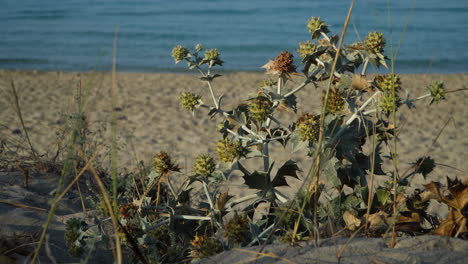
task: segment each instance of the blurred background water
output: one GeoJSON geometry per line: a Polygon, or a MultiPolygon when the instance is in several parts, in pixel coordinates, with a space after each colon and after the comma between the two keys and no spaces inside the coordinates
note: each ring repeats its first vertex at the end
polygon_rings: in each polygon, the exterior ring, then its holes
{"type": "MultiPolygon", "coordinates": [[[[186,65],[174,63],[170,55],[173,46],[181,44],[191,47],[200,42],[207,48],[218,48],[225,63],[223,70],[255,71],[282,50],[296,51],[298,42],[310,39],[306,26],[307,20],[312,16],[321,16],[329,25],[333,33],[340,34],[350,1],[310,0],[306,1],[296,0],[285,1],[273,0],[120,0],[0,0],[0,69],[24,69],[79,71],[97,70],[104,71],[111,69],[114,32],[118,25],[118,46],[117,67],[118,71],[134,71],[155,72],[184,71],[186,65]]],[[[468,72],[468,0],[411,0],[403,1],[381,0],[361,0],[356,3],[345,43],[350,43],[365,36],[367,32],[376,30],[386,33],[387,43],[393,42],[394,52],[402,39],[396,63],[396,71],[404,73],[445,73],[468,72]],[[401,33],[409,21],[406,34],[401,33]]],[[[390,51],[390,43],[386,50],[390,51]]]]}

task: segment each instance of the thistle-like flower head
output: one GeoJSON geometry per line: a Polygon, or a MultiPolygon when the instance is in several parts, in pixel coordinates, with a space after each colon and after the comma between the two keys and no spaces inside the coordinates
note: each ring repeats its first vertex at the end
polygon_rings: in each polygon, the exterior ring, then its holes
{"type": "Polygon", "coordinates": [[[228,138],[224,138],[217,142],[216,147],[216,151],[218,156],[221,161],[226,162],[230,162],[234,161],[238,157],[242,156],[243,152],[242,144],[238,141],[233,142],[228,138]]]}
{"type": "Polygon", "coordinates": [[[266,73],[269,74],[278,74],[286,76],[288,76],[291,74],[296,73],[296,66],[293,64],[294,60],[293,62],[294,55],[287,51],[282,51],[275,59],[274,61],[269,60],[271,61],[261,67],[267,69],[266,73]]]}
{"type": "Polygon", "coordinates": [[[367,36],[365,37],[364,44],[367,51],[371,53],[383,53],[386,42],[383,33],[375,32],[369,32],[367,36]]]}
{"type": "Polygon", "coordinates": [[[322,32],[325,33],[329,33],[328,26],[324,21],[322,21],[320,17],[310,17],[312,18],[308,20],[307,27],[312,36],[313,39],[318,39],[322,32]]]}
{"type": "Polygon", "coordinates": [[[225,237],[226,237],[231,241],[235,243],[239,243],[240,244],[246,242],[248,239],[250,234],[249,221],[248,217],[244,214],[239,215],[235,214],[233,218],[231,218],[225,226],[225,237]]]}
{"type": "Polygon", "coordinates": [[[308,113],[304,113],[297,121],[297,127],[300,138],[302,141],[306,141],[312,143],[316,142],[318,140],[320,131],[320,121],[319,123],[320,117],[317,115],[312,115],[308,113]]]}
{"type": "Polygon", "coordinates": [[[431,94],[432,99],[431,104],[434,102],[437,102],[441,100],[445,99],[446,91],[445,93],[444,83],[441,81],[436,81],[432,83],[427,87],[431,94]]]}
{"type": "Polygon", "coordinates": [[[270,87],[277,85],[277,81],[270,78],[265,80],[264,80],[260,83],[259,87],[261,88],[265,88],[270,87]]]}
{"type": "Polygon", "coordinates": [[[262,122],[266,120],[268,117],[273,111],[272,107],[273,105],[271,101],[266,97],[261,95],[249,100],[248,109],[248,116],[252,119],[258,122],[262,122]]]}
{"type": "Polygon", "coordinates": [[[395,74],[389,74],[387,75],[379,75],[375,77],[375,82],[377,86],[381,91],[393,93],[393,92],[397,93],[401,88],[401,82],[399,76],[395,74]]]}
{"type": "Polygon", "coordinates": [[[204,59],[207,60],[218,60],[220,55],[220,54],[216,48],[208,50],[205,51],[205,55],[204,59]]]}
{"type": "Polygon", "coordinates": [[[213,238],[209,238],[205,235],[200,236],[196,235],[194,239],[191,242],[192,247],[191,254],[193,258],[198,259],[205,258],[214,255],[223,251],[223,247],[221,242],[217,239],[213,238]]]}
{"type": "Polygon", "coordinates": [[[194,93],[188,92],[183,92],[180,97],[179,99],[180,101],[180,105],[184,108],[188,110],[193,112],[194,110],[200,103],[201,96],[194,93]]]}
{"type": "Polygon", "coordinates": [[[185,47],[181,45],[177,45],[177,46],[173,48],[172,52],[172,56],[174,59],[176,63],[177,63],[185,59],[189,52],[185,47]]]}
{"type": "Polygon", "coordinates": [[[385,92],[380,96],[379,107],[380,109],[383,113],[388,114],[396,110],[400,105],[400,101],[401,101],[397,93],[393,94],[389,92],[385,92]]]}
{"type": "Polygon", "coordinates": [[[216,166],[215,160],[208,154],[199,154],[195,159],[194,165],[193,166],[194,172],[198,175],[203,177],[207,177],[211,175],[215,170],[216,166]]]}
{"type": "Polygon", "coordinates": [[[334,88],[330,89],[328,100],[326,108],[327,108],[327,112],[332,114],[335,115],[342,113],[344,109],[345,103],[344,97],[344,93],[337,88],[334,88]]]}
{"type": "Polygon", "coordinates": [[[177,165],[173,164],[170,157],[166,152],[162,151],[154,157],[154,166],[155,172],[161,175],[166,175],[171,171],[180,171],[180,169],[177,165]]]}
{"type": "Polygon", "coordinates": [[[199,44],[196,44],[195,49],[198,53],[199,52],[204,49],[203,48],[202,44],[198,43],[199,44]]]}
{"type": "Polygon", "coordinates": [[[316,50],[316,45],[309,41],[305,41],[307,42],[301,42],[299,43],[299,47],[297,50],[298,53],[301,58],[304,58],[309,55],[313,54],[316,50]]]}
{"type": "Polygon", "coordinates": [[[436,167],[434,159],[433,159],[429,156],[425,157],[422,157],[417,160],[415,164],[416,167],[415,170],[416,173],[420,173],[425,177],[431,172],[432,172],[435,167],[436,167]]]}

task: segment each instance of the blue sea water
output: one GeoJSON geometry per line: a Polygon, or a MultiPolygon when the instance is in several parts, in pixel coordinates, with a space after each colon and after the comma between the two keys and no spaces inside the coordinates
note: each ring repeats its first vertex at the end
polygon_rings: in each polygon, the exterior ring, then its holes
{"type": "MultiPolygon", "coordinates": [[[[351,1],[339,0],[292,0],[288,1],[270,0],[31,0],[0,0],[0,69],[27,69],[72,71],[105,70],[111,69],[114,32],[118,26],[118,44],[117,67],[118,71],[136,71],[155,72],[182,71],[186,65],[174,63],[170,55],[173,46],[181,44],[191,47],[200,42],[207,48],[217,47],[225,64],[223,70],[256,70],[283,50],[295,51],[298,42],[310,39],[305,22],[312,16],[319,16],[327,22],[334,33],[340,33],[351,1]]],[[[393,42],[393,51],[398,50],[395,70],[405,73],[445,73],[468,72],[468,0],[357,0],[345,43],[349,43],[365,36],[367,32],[377,30],[385,33],[388,43],[393,42]],[[407,24],[406,34],[402,33],[407,24]]]]}

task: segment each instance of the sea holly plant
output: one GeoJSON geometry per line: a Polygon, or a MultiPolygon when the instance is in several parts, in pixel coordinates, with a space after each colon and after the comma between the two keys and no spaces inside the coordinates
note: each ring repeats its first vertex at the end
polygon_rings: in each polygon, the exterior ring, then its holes
{"type": "MultiPolygon", "coordinates": [[[[199,72],[199,80],[205,83],[211,98],[205,99],[195,92],[183,92],[180,96],[180,106],[190,112],[206,111],[209,118],[215,118],[220,121],[215,129],[220,137],[213,142],[212,148],[216,154],[199,153],[193,162],[192,171],[181,184],[175,185],[174,174],[180,179],[181,170],[166,151],[156,154],[148,173],[133,178],[133,184],[126,184],[125,194],[119,197],[119,234],[123,242],[133,254],[136,261],[143,263],[180,263],[207,257],[233,247],[246,246],[271,242],[271,238],[283,241],[292,241],[330,234],[329,226],[343,227],[351,231],[365,229],[369,235],[381,235],[394,226],[398,232],[427,232],[421,223],[430,218],[424,211],[429,199],[422,190],[410,196],[405,194],[409,177],[418,174],[425,176],[431,172],[436,163],[429,157],[420,158],[413,166],[413,171],[400,175],[398,170],[384,171],[382,164],[394,161],[395,154],[390,146],[399,134],[392,115],[403,105],[412,106],[415,101],[430,97],[434,103],[446,98],[444,83],[436,82],[428,86],[429,93],[415,98],[408,96],[404,100],[401,94],[404,85],[397,74],[378,75],[370,80],[366,75],[369,64],[386,67],[385,38],[381,32],[370,32],[363,41],[347,45],[341,44],[338,36],[330,33],[329,27],[320,17],[312,17],[307,23],[310,39],[299,43],[297,50],[300,59],[299,63],[290,51],[282,51],[272,60],[267,61],[263,67],[267,76],[258,89],[245,97],[245,101],[231,109],[226,109],[212,81],[223,76],[212,72],[224,63],[217,49],[206,49],[199,43],[192,50],[179,44],[172,49],[174,63],[186,63],[189,69],[199,72]],[[301,112],[297,98],[308,88],[317,92],[322,82],[329,83],[328,88],[316,93],[323,110],[318,112],[301,112]],[[300,168],[300,164],[292,158],[281,164],[272,159],[275,141],[287,151],[302,153],[311,162],[309,168],[300,168]],[[241,173],[246,188],[254,190],[253,194],[241,197],[223,188],[234,173],[241,173]],[[304,182],[297,193],[282,193],[288,185],[288,177],[304,182]],[[374,188],[373,175],[388,176],[386,184],[374,188]],[[286,110],[295,117],[286,120],[279,115],[286,110]]],[[[451,197],[444,196],[432,197],[440,188],[428,185],[432,198],[445,202],[450,206],[454,216],[444,221],[437,232],[452,235],[466,231],[465,203],[455,203],[451,197]]],[[[454,196],[464,195],[466,184],[457,183],[449,186],[454,196]]]]}

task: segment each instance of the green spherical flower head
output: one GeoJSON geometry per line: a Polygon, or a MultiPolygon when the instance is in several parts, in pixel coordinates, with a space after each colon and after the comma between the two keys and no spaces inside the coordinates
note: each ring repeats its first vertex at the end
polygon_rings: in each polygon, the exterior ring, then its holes
{"type": "Polygon", "coordinates": [[[214,61],[219,59],[220,54],[217,49],[212,49],[205,51],[205,55],[204,59],[207,60],[212,60],[214,61]]]}
{"type": "Polygon", "coordinates": [[[188,110],[193,112],[197,105],[198,106],[199,105],[199,101],[201,98],[201,96],[193,93],[187,92],[183,92],[185,93],[182,93],[179,99],[180,101],[180,105],[184,108],[188,110]]]}
{"type": "Polygon", "coordinates": [[[400,99],[398,95],[396,94],[389,93],[385,92],[386,93],[383,93],[380,99],[379,106],[382,112],[388,114],[394,111],[399,107],[400,103],[400,99]]]}
{"type": "Polygon", "coordinates": [[[216,166],[215,160],[208,154],[200,154],[195,158],[194,167],[193,165],[194,172],[198,175],[203,177],[207,177],[211,175],[215,170],[216,166]]]}
{"type": "Polygon", "coordinates": [[[177,63],[185,59],[189,52],[188,51],[185,47],[181,45],[177,45],[177,46],[173,48],[172,52],[172,56],[174,59],[176,63],[177,63]]]}
{"type": "Polygon", "coordinates": [[[199,52],[203,49],[203,47],[199,42],[197,45],[196,43],[195,49],[198,53],[199,52]]]}
{"type": "Polygon", "coordinates": [[[304,113],[297,121],[297,127],[300,138],[302,141],[306,141],[310,143],[313,143],[317,141],[319,137],[320,129],[320,121],[319,123],[320,117],[317,115],[312,115],[308,113],[304,113]]]}
{"type": "Polygon", "coordinates": [[[395,74],[388,74],[388,75],[381,76],[383,75],[376,76],[375,81],[376,84],[379,89],[384,92],[388,92],[393,93],[393,92],[398,93],[398,92],[401,88],[401,82],[399,76],[395,74]]]}
{"type": "Polygon", "coordinates": [[[221,161],[226,162],[231,162],[242,155],[243,151],[243,149],[241,143],[237,141],[233,142],[229,139],[228,138],[224,138],[217,142],[216,147],[216,151],[218,156],[221,161]]]}
{"type": "Polygon", "coordinates": [[[307,42],[301,42],[299,43],[299,47],[297,50],[298,53],[301,58],[304,58],[309,55],[313,54],[316,50],[316,45],[309,41],[305,41],[307,42]]]}
{"type": "Polygon", "coordinates": [[[272,107],[273,105],[271,101],[267,98],[263,96],[259,96],[250,100],[249,99],[248,109],[248,113],[249,117],[258,122],[262,122],[266,120],[268,117],[273,111],[272,107]]]}
{"type": "Polygon", "coordinates": [[[249,239],[250,231],[249,224],[249,220],[247,216],[243,214],[239,215],[235,214],[233,218],[229,220],[227,224],[225,226],[225,237],[227,237],[232,242],[241,244],[245,242],[249,239]]]}
{"type": "Polygon", "coordinates": [[[327,105],[327,112],[332,114],[335,115],[342,113],[344,109],[345,103],[344,97],[344,93],[342,92],[337,88],[333,88],[331,89],[330,90],[327,105]]]}
{"type": "Polygon", "coordinates": [[[365,37],[364,44],[366,48],[367,51],[371,53],[381,53],[384,51],[385,43],[385,39],[383,33],[375,32],[369,32],[369,34],[365,37]]]}
{"type": "Polygon", "coordinates": [[[205,235],[201,236],[196,235],[194,239],[191,241],[192,247],[192,249],[191,254],[193,258],[198,259],[205,258],[214,255],[223,251],[223,246],[221,242],[217,239],[213,238],[209,238],[205,235]]]}
{"type": "Polygon", "coordinates": [[[441,81],[436,81],[432,83],[426,88],[428,88],[431,94],[432,98],[431,105],[433,102],[437,102],[441,100],[445,99],[446,91],[445,93],[444,83],[441,81]]]}
{"type": "Polygon", "coordinates": [[[318,39],[321,34],[321,32],[326,33],[328,33],[329,32],[328,27],[328,25],[318,17],[313,17],[309,20],[308,21],[307,26],[311,34],[313,39],[318,39]]]}

